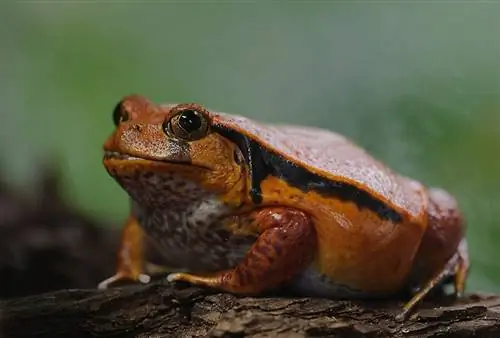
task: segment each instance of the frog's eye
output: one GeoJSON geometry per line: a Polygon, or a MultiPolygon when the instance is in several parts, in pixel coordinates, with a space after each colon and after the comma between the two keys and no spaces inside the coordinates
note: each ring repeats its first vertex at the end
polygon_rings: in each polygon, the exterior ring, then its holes
{"type": "Polygon", "coordinates": [[[121,123],[126,121],[129,119],[129,115],[120,102],[115,107],[113,111],[113,121],[115,125],[116,126],[117,126],[121,123]]]}
{"type": "Polygon", "coordinates": [[[204,115],[193,109],[185,109],[180,111],[169,120],[165,121],[163,127],[166,133],[181,139],[191,141],[203,138],[208,132],[209,123],[204,115]]]}

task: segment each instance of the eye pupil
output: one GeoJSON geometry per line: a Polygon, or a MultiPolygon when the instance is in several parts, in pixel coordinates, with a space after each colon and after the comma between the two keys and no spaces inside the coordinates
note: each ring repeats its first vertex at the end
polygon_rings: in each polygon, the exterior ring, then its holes
{"type": "Polygon", "coordinates": [[[182,128],[188,132],[190,132],[198,130],[202,125],[202,120],[200,116],[196,111],[192,110],[184,110],[179,117],[179,123],[182,128]]]}

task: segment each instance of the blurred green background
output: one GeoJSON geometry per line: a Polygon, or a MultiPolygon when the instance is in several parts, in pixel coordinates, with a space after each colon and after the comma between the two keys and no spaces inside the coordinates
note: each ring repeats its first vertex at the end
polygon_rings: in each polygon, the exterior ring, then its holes
{"type": "Polygon", "coordinates": [[[111,113],[113,107],[124,94],[140,93],[158,102],[196,101],[214,109],[246,115],[260,120],[322,126],[349,136],[397,170],[429,184],[442,186],[457,196],[467,217],[472,266],[469,290],[500,291],[500,54],[500,2],[363,2],[274,2],[207,3],[155,2],[20,2],[3,5],[0,13],[1,63],[1,88],[0,157],[1,169],[13,186],[29,192],[39,167],[49,158],[58,158],[62,170],[66,196],[85,213],[119,223],[126,216],[127,198],[101,166],[101,143],[113,129],[111,113]]]}

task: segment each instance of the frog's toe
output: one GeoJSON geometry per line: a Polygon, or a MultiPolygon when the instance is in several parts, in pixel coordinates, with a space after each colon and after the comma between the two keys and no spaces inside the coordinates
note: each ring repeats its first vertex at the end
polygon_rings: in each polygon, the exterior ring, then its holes
{"type": "Polygon", "coordinates": [[[167,281],[172,283],[177,282],[185,282],[193,284],[196,284],[198,280],[198,277],[196,276],[185,273],[179,272],[175,272],[177,273],[170,273],[167,277],[167,281]]]}
{"type": "Polygon", "coordinates": [[[124,282],[128,281],[135,282],[139,282],[143,284],[147,284],[151,281],[151,277],[149,275],[145,274],[140,274],[137,276],[129,276],[125,274],[120,273],[116,273],[116,274],[104,280],[98,284],[98,289],[103,290],[107,289],[110,287],[114,286],[115,284],[124,282]]]}
{"type": "Polygon", "coordinates": [[[151,280],[151,276],[146,274],[141,274],[137,277],[137,281],[138,281],[143,284],[148,284],[151,280]]]}
{"type": "Polygon", "coordinates": [[[168,274],[166,278],[168,282],[172,283],[177,281],[180,280],[181,277],[180,276],[179,277],[180,273],[171,273],[169,274],[168,274]]]}
{"type": "Polygon", "coordinates": [[[205,287],[220,287],[221,282],[220,281],[220,274],[216,274],[212,276],[200,276],[187,273],[179,272],[175,272],[177,273],[172,273],[167,276],[167,282],[183,282],[188,283],[194,285],[205,287]]]}
{"type": "Polygon", "coordinates": [[[107,289],[118,281],[123,280],[124,276],[123,276],[120,274],[116,274],[102,281],[98,284],[98,289],[103,290],[107,289]]]}

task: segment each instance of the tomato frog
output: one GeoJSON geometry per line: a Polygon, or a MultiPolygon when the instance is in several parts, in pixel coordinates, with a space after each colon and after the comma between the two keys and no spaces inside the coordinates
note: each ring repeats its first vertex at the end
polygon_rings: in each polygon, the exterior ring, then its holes
{"type": "Polygon", "coordinates": [[[463,292],[469,265],[463,218],[454,197],[440,188],[428,187],[414,180],[396,173],[345,137],[320,128],[260,123],[244,117],[212,111],[195,103],[157,105],[140,95],[128,95],[115,106],[113,117],[116,128],[104,145],[104,165],[108,172],[129,195],[131,211],[123,230],[116,274],[98,285],[102,289],[123,280],[148,282],[150,278],[144,256],[144,240],[149,239],[162,254],[168,267],[175,270],[167,276],[168,282],[180,281],[242,295],[258,295],[285,285],[301,295],[350,299],[383,298],[411,288],[411,296],[397,317],[403,320],[421,299],[446,280],[453,281],[455,296],[463,292]]]}

